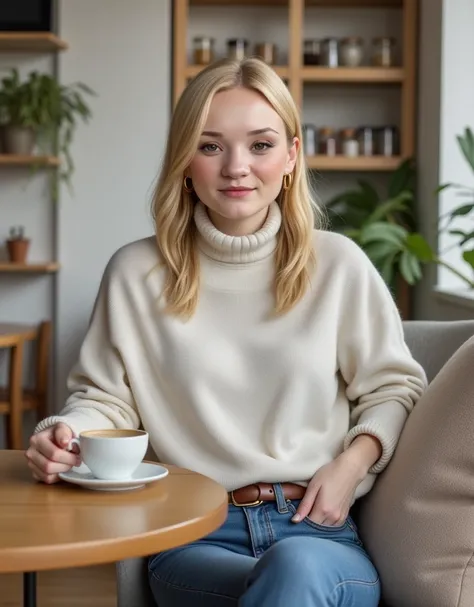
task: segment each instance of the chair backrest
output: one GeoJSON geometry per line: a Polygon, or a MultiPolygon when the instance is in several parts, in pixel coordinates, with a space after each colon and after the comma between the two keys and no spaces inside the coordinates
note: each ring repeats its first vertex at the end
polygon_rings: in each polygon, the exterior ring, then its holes
{"type": "Polygon", "coordinates": [[[407,321],[403,322],[406,341],[414,358],[422,365],[430,382],[436,375],[447,361],[465,341],[474,335],[474,321],[468,320],[460,321],[407,321]]]}

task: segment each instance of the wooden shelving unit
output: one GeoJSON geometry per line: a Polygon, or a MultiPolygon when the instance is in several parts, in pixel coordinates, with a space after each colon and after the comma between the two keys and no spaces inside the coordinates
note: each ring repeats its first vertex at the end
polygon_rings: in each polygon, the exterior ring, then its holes
{"type": "Polygon", "coordinates": [[[57,272],[61,266],[56,262],[36,263],[26,263],[24,264],[8,262],[0,262],[0,273],[21,273],[48,274],[57,272]]]}
{"type": "Polygon", "coordinates": [[[50,156],[5,154],[0,154],[0,166],[17,167],[32,167],[36,166],[47,167],[56,167],[60,165],[60,160],[58,157],[50,156]]]}
{"type": "Polygon", "coordinates": [[[315,156],[307,159],[308,168],[323,171],[393,171],[402,160],[414,156],[415,150],[416,68],[416,43],[418,0],[174,0],[173,46],[173,100],[175,104],[189,80],[198,74],[204,66],[188,65],[188,34],[191,6],[240,6],[244,7],[265,6],[269,8],[287,6],[288,42],[288,65],[274,67],[275,71],[284,79],[297,105],[302,109],[305,87],[338,84],[352,87],[379,86],[400,87],[400,155],[395,157],[372,156],[351,158],[315,156]],[[380,68],[369,66],[353,68],[341,67],[337,68],[311,67],[303,64],[303,41],[305,37],[305,10],[314,6],[332,8],[339,7],[362,8],[399,8],[402,16],[402,33],[399,42],[402,48],[403,64],[398,67],[380,68]]]}
{"type": "Polygon", "coordinates": [[[68,50],[68,44],[53,33],[45,32],[0,32],[0,52],[43,53],[47,53],[68,50]]]}
{"type": "Polygon", "coordinates": [[[373,171],[391,171],[395,170],[401,161],[401,157],[397,156],[393,157],[376,156],[368,157],[359,156],[354,158],[342,156],[330,156],[319,155],[306,157],[308,168],[320,171],[362,172],[373,171]]]}

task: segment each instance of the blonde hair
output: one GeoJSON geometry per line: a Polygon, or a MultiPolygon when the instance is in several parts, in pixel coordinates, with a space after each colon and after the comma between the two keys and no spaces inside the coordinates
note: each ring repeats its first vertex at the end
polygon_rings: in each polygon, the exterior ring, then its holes
{"type": "Polygon", "coordinates": [[[282,224],[278,234],[275,255],[276,272],[274,286],[275,304],[274,313],[281,314],[287,312],[301,299],[309,286],[311,267],[315,260],[312,233],[317,216],[322,217],[322,213],[311,193],[302,147],[302,132],[297,108],[285,84],[272,68],[257,58],[248,58],[242,61],[221,60],[207,67],[192,80],[183,92],[173,113],[162,167],[152,200],[152,214],[155,225],[157,244],[165,266],[165,279],[163,295],[166,301],[166,312],[188,318],[195,312],[199,293],[199,259],[196,244],[196,229],[193,216],[197,199],[194,193],[188,193],[184,188],[185,171],[191,162],[197,149],[201,133],[204,128],[213,97],[218,92],[238,87],[244,87],[258,92],[265,97],[284,122],[289,143],[296,136],[301,142],[290,186],[287,190],[282,189],[277,200],[282,214],[282,224]]]}

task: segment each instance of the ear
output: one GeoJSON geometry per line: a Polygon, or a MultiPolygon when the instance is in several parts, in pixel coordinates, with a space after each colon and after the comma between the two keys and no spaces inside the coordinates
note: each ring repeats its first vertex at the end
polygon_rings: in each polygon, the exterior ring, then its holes
{"type": "Polygon", "coordinates": [[[296,137],[294,137],[289,147],[288,152],[288,157],[285,169],[285,173],[291,173],[295,166],[297,158],[298,151],[300,146],[300,140],[296,137]]]}

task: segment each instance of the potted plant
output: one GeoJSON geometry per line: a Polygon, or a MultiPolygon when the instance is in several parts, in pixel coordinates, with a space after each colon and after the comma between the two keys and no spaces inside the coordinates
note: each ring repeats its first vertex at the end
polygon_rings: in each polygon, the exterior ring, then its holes
{"type": "Polygon", "coordinates": [[[11,227],[9,232],[10,238],[6,241],[9,260],[13,263],[25,263],[26,261],[30,244],[30,240],[24,237],[24,226],[18,226],[16,227],[11,227]]]}
{"type": "Polygon", "coordinates": [[[70,147],[77,124],[77,119],[81,118],[86,123],[92,114],[84,98],[85,94],[94,96],[95,92],[81,82],[66,86],[61,84],[52,75],[31,71],[26,79],[22,81],[16,68],[12,68],[9,74],[1,80],[0,95],[0,117],[3,133],[3,146],[6,153],[26,155],[32,154],[36,144],[45,153],[55,150],[64,157],[64,168],[60,175],[68,182],[73,170],[73,164],[70,152],[70,147]]]}
{"type": "Polygon", "coordinates": [[[358,187],[336,196],[326,204],[332,229],[346,235],[355,241],[366,253],[377,268],[402,308],[404,316],[408,316],[407,288],[416,283],[422,278],[421,261],[417,251],[413,251],[412,240],[418,238],[416,217],[414,211],[414,193],[415,171],[413,161],[409,159],[401,163],[391,176],[386,193],[382,195],[366,180],[358,180],[358,187]]]}

